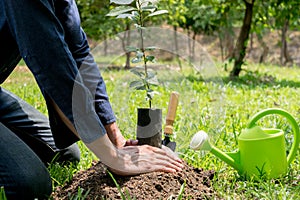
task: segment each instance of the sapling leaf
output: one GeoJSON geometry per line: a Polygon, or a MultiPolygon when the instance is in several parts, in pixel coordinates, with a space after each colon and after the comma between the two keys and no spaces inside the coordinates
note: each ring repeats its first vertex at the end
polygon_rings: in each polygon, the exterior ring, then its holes
{"type": "Polygon", "coordinates": [[[132,63],[138,63],[142,61],[144,53],[142,51],[138,50],[136,52],[136,57],[131,60],[132,63]]]}
{"type": "Polygon", "coordinates": [[[136,8],[129,6],[121,6],[117,7],[111,10],[106,16],[115,16],[115,17],[128,12],[136,10],[136,8]]]}
{"type": "Polygon", "coordinates": [[[130,70],[133,74],[134,74],[141,78],[145,76],[143,75],[145,75],[143,71],[141,71],[139,67],[136,67],[130,70]]]}
{"type": "Polygon", "coordinates": [[[156,76],[154,77],[153,77],[150,79],[148,79],[146,80],[148,84],[155,86],[158,86],[159,84],[159,82],[156,76]]]}
{"type": "Polygon", "coordinates": [[[168,11],[166,10],[159,10],[157,11],[156,11],[148,15],[147,17],[150,17],[159,15],[168,13],[168,11]]]}
{"type": "Polygon", "coordinates": [[[158,94],[160,94],[156,91],[151,90],[153,89],[148,89],[147,92],[147,100],[152,100],[155,95],[158,94]]]}
{"type": "Polygon", "coordinates": [[[129,86],[131,88],[135,88],[135,89],[139,87],[144,86],[144,82],[142,80],[138,80],[136,81],[132,81],[129,86]]]}
{"type": "Polygon", "coordinates": [[[156,73],[152,70],[148,69],[147,76],[148,79],[150,79],[156,76],[156,73]]]}
{"type": "Polygon", "coordinates": [[[119,19],[123,19],[127,18],[131,19],[132,18],[132,14],[124,13],[119,15],[115,18],[119,19]]]}
{"type": "Polygon", "coordinates": [[[131,62],[134,63],[138,63],[142,61],[141,57],[136,57],[132,59],[131,62]]]}
{"type": "Polygon", "coordinates": [[[144,53],[141,51],[137,51],[136,56],[136,57],[141,58],[143,57],[144,53]]]}
{"type": "Polygon", "coordinates": [[[152,94],[155,95],[159,95],[160,93],[156,91],[152,91],[152,94]]]}
{"type": "Polygon", "coordinates": [[[146,56],[146,61],[155,62],[155,57],[151,55],[147,55],[149,56],[146,56]]]}
{"type": "Polygon", "coordinates": [[[140,10],[140,6],[139,1],[136,1],[136,7],[139,11],[140,10]]]}
{"type": "Polygon", "coordinates": [[[134,23],[138,23],[139,19],[139,15],[140,16],[138,12],[135,10],[131,12],[131,16],[128,18],[134,23]]]}
{"type": "Polygon", "coordinates": [[[147,2],[152,4],[156,4],[159,0],[140,0],[143,2],[147,2]]]}
{"type": "Polygon", "coordinates": [[[141,7],[142,12],[146,12],[147,11],[152,13],[158,8],[155,6],[143,6],[145,7],[141,7]]]}
{"type": "Polygon", "coordinates": [[[146,99],[147,101],[152,100],[154,95],[151,94],[151,92],[147,91],[146,95],[146,99]]]}
{"type": "Polygon", "coordinates": [[[126,52],[136,52],[141,49],[131,46],[126,46],[125,48],[126,52]]]}
{"type": "Polygon", "coordinates": [[[136,1],[137,3],[138,4],[139,4],[140,8],[139,8],[140,10],[142,6],[143,7],[150,5],[148,4],[152,4],[150,1],[146,0],[140,0],[136,1]],[[139,2],[140,3],[138,3],[138,2],[139,2]]]}
{"type": "Polygon", "coordinates": [[[142,25],[136,24],[133,25],[139,30],[145,30],[147,28],[140,26],[142,25]]]}
{"type": "Polygon", "coordinates": [[[147,83],[147,84],[157,86],[159,85],[159,82],[157,78],[156,73],[155,71],[149,69],[147,73],[147,76],[145,80],[147,83]]]}
{"type": "Polygon", "coordinates": [[[144,84],[143,86],[137,87],[134,89],[139,90],[146,90],[146,86],[144,84]]]}
{"type": "Polygon", "coordinates": [[[145,50],[150,51],[152,51],[156,49],[156,47],[154,46],[148,46],[150,47],[146,47],[145,50]]]}
{"type": "Polygon", "coordinates": [[[158,80],[156,79],[152,79],[148,81],[148,84],[152,86],[158,86],[159,84],[158,80]]]}
{"type": "Polygon", "coordinates": [[[114,3],[120,5],[127,5],[131,4],[134,0],[110,0],[110,3],[114,3]]]}

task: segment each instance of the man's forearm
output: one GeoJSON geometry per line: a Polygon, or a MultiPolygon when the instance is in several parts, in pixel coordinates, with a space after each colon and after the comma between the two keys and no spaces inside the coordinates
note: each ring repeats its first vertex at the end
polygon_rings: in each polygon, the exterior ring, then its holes
{"type": "Polygon", "coordinates": [[[85,144],[101,161],[102,162],[109,167],[113,168],[117,168],[117,166],[114,166],[114,163],[116,163],[117,155],[117,150],[108,137],[107,133],[106,135],[103,136],[99,138],[91,143],[85,144]]]}

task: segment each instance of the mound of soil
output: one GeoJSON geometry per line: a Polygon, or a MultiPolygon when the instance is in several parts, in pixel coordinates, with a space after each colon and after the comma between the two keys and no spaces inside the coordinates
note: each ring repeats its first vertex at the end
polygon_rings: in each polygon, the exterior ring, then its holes
{"type": "MultiPolygon", "coordinates": [[[[186,165],[183,171],[175,173],[170,173],[156,172],[133,176],[124,177],[113,174],[114,178],[117,182],[123,193],[127,198],[126,199],[171,199],[176,199],[180,193],[180,189],[184,183],[183,199],[210,199],[216,196],[211,187],[211,181],[214,176],[214,171],[206,171],[186,165]]],[[[121,195],[112,179],[108,173],[106,167],[101,162],[97,162],[92,167],[87,170],[79,172],[75,174],[71,183],[69,183],[62,187],[58,187],[53,193],[53,199],[58,200],[64,200],[77,195],[79,187],[83,189],[83,195],[87,193],[87,199],[121,199],[121,195]]]]}

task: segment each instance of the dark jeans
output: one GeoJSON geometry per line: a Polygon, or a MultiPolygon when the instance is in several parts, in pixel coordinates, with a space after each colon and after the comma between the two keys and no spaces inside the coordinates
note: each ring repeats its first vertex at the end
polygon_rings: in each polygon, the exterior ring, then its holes
{"type": "Polygon", "coordinates": [[[45,166],[32,150],[19,138],[12,132],[1,123],[0,124],[0,185],[4,187],[6,195],[8,199],[32,199],[36,198],[41,199],[45,199],[50,194],[52,189],[50,176],[45,166]]]}
{"type": "Polygon", "coordinates": [[[56,147],[53,138],[50,128],[48,119],[34,108],[13,94],[0,87],[0,186],[4,186],[5,191],[8,199],[32,199],[36,198],[41,199],[47,199],[46,196],[51,194],[52,189],[50,176],[47,170],[46,165],[54,160],[61,162],[68,161],[75,162],[79,162],[80,154],[78,146],[75,144],[65,149],[61,150],[56,147]]]}

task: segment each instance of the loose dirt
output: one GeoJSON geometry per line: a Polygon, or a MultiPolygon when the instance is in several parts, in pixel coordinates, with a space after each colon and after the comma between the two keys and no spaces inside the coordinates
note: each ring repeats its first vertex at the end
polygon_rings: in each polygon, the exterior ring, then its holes
{"type": "MultiPolygon", "coordinates": [[[[211,199],[216,197],[211,185],[211,181],[215,175],[214,171],[206,171],[186,165],[183,171],[175,173],[170,173],[156,172],[133,176],[124,177],[113,174],[113,176],[119,185],[119,187],[127,199],[154,199],[152,200],[161,199],[176,199],[180,193],[180,189],[184,186],[182,195],[182,199],[211,199]]],[[[118,188],[109,174],[106,167],[101,162],[93,163],[93,166],[87,170],[81,171],[74,175],[73,180],[62,187],[58,187],[52,194],[54,200],[63,200],[70,199],[72,195],[74,198],[78,193],[79,188],[83,189],[83,195],[87,194],[86,199],[92,200],[99,199],[122,199],[121,194],[118,190],[118,188]]]]}

